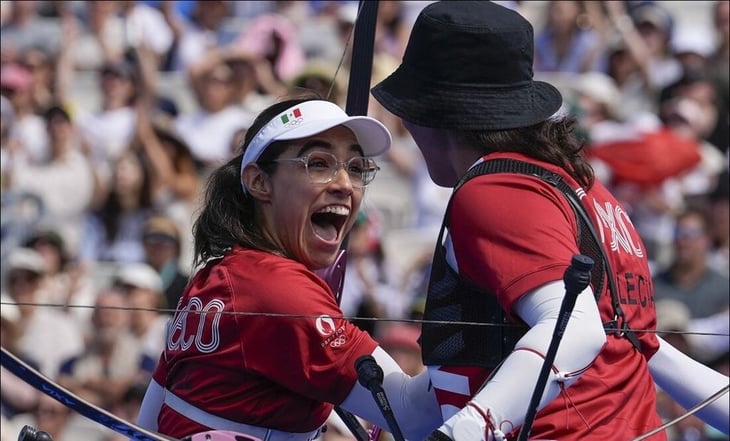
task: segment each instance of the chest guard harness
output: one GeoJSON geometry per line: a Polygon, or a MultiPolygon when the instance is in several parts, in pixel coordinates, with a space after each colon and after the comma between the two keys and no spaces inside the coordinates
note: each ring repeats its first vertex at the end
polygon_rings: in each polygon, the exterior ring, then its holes
{"type": "Polygon", "coordinates": [[[443,240],[448,221],[453,195],[464,183],[477,176],[494,173],[519,173],[529,175],[542,180],[557,188],[567,199],[575,213],[578,227],[578,241],[580,252],[592,258],[595,263],[591,272],[592,287],[597,302],[606,282],[612,300],[613,318],[603,324],[606,333],[629,339],[636,349],[641,350],[641,343],[628,325],[621,307],[609,262],[588,214],[575,193],[558,174],[531,163],[510,159],[496,159],[483,162],[472,168],[455,187],[448,205],[435,249],[426,302],[420,342],[422,347],[423,360],[425,365],[477,366],[494,369],[511,353],[515,345],[528,329],[525,324],[511,321],[497,301],[494,294],[479,287],[473,282],[455,272],[448,264],[443,240]]]}

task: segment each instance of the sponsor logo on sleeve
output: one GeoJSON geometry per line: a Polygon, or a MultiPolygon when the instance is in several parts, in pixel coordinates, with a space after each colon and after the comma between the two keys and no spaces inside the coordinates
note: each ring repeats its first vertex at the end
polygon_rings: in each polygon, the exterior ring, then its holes
{"type": "Polygon", "coordinates": [[[344,325],[337,327],[333,319],[327,315],[319,315],[315,321],[315,327],[320,334],[325,337],[321,342],[321,348],[328,346],[335,348],[346,344],[347,338],[344,325]]]}
{"type": "Polygon", "coordinates": [[[315,320],[315,325],[319,333],[324,336],[327,336],[333,333],[336,329],[335,324],[333,319],[327,315],[321,315],[315,320]]]}

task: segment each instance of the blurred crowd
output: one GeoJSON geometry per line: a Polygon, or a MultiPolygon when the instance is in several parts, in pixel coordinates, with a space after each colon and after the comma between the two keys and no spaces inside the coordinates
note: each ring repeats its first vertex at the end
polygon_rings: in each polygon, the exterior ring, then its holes
{"type": "MultiPolygon", "coordinates": [[[[281,97],[309,88],[344,107],[352,48],[352,30],[358,14],[358,1],[0,1],[0,180],[2,199],[2,346],[88,401],[132,421],[165,340],[165,327],[192,271],[192,227],[209,170],[237,154],[246,130],[258,112],[281,97]]],[[[693,2],[707,26],[680,19],[671,1],[499,1],[523,14],[535,27],[535,76],[558,86],[564,97],[563,112],[574,115],[598,178],[614,190],[641,234],[653,267],[658,332],[688,354],[728,374],[730,210],[728,189],[730,4],[726,1],[693,2]]],[[[422,368],[417,340],[432,250],[450,190],[432,184],[416,146],[399,122],[371,99],[368,113],[385,123],[393,133],[393,148],[378,161],[383,170],[370,188],[351,235],[342,311],[387,346],[410,373],[422,368]]],[[[55,441],[122,439],[37,392],[2,369],[2,441],[15,440],[23,423],[53,433],[55,441]]],[[[414,18],[429,1],[380,1],[372,73],[373,84],[386,76],[399,64],[414,18]]],[[[670,430],[670,441],[727,439],[690,417],[670,430]]],[[[334,418],[326,438],[350,438],[346,428],[334,418]]],[[[684,412],[669,400],[659,400],[667,421],[684,412]]],[[[623,219],[623,213],[615,213],[606,219],[623,219]]]]}

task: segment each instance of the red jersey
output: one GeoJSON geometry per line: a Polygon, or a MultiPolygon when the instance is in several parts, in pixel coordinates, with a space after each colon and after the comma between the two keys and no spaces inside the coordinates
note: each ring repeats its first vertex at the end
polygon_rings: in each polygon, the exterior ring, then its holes
{"type": "MultiPolygon", "coordinates": [[[[153,377],[159,384],[189,404],[216,416],[241,423],[290,432],[308,432],[321,427],[335,405],[344,400],[357,380],[354,364],[358,357],[372,353],[377,344],[368,334],[342,318],[342,313],[326,283],[300,263],[265,252],[235,248],[222,259],[211,262],[196,273],[180,302],[178,311],[171,322],[166,346],[153,377]]],[[[159,432],[178,438],[208,429],[163,405],[158,418],[159,432]]]]}
{"type": "MultiPolygon", "coordinates": [[[[587,193],[560,168],[517,154],[488,154],[484,159],[511,158],[534,163],[561,175],[580,197],[602,242],[613,271],[622,308],[630,327],[636,330],[643,352],[637,351],[628,339],[608,335],[606,344],[592,365],[579,380],[538,413],[531,434],[535,439],[557,439],[561,441],[596,439],[631,439],[662,424],[656,412],[655,387],[646,362],[658,349],[658,341],[654,333],[640,330],[655,330],[655,309],[651,279],[645,247],[620,203],[598,181],[587,193]]],[[[549,282],[560,280],[573,255],[580,253],[577,242],[578,232],[575,214],[565,196],[556,188],[540,179],[517,173],[496,173],[476,177],[467,182],[455,193],[450,212],[450,235],[460,274],[495,294],[508,315],[520,296],[549,282]]],[[[598,306],[604,323],[614,318],[607,282],[599,296],[598,306]]],[[[472,372],[470,376],[483,378],[486,372],[472,372]]],[[[667,437],[662,433],[650,439],[663,441],[667,437]]]]}

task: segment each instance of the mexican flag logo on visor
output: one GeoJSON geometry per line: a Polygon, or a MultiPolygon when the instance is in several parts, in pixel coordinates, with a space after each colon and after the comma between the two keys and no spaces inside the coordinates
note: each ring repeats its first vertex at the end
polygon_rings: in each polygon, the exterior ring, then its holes
{"type": "Polygon", "coordinates": [[[293,120],[302,116],[301,112],[299,108],[295,108],[290,112],[281,116],[281,120],[282,124],[286,124],[293,120]]]}

